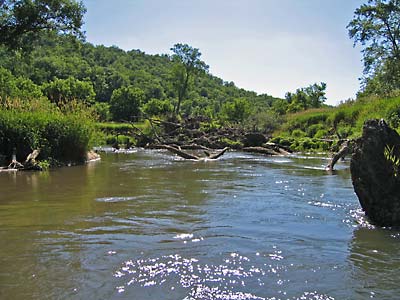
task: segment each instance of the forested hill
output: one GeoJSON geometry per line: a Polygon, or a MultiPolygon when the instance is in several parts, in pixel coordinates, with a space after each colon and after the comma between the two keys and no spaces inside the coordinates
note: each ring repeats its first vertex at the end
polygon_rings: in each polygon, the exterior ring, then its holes
{"type": "MultiPolygon", "coordinates": [[[[42,95],[54,102],[63,102],[73,99],[84,101],[91,105],[97,105],[104,119],[118,119],[118,116],[109,113],[107,104],[111,101],[113,92],[123,87],[128,87],[140,94],[140,104],[142,109],[147,103],[151,102],[153,110],[171,110],[176,103],[178,96],[172,77],[176,65],[168,54],[155,55],[149,55],[139,50],[125,51],[116,47],[96,46],[90,43],[84,42],[72,37],[44,36],[30,52],[20,52],[10,51],[5,48],[0,48],[0,97],[35,97],[42,95]]],[[[215,118],[221,111],[223,105],[240,99],[247,104],[250,110],[259,111],[268,109],[277,98],[264,94],[259,96],[254,92],[238,88],[233,82],[227,82],[206,72],[201,72],[195,75],[189,83],[188,91],[182,102],[180,111],[182,115],[203,115],[215,118]]]]}

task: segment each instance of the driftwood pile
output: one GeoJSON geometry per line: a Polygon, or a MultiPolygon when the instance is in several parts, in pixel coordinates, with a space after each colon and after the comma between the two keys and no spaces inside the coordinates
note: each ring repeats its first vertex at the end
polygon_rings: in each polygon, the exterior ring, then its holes
{"type": "Polygon", "coordinates": [[[17,161],[15,153],[13,156],[10,164],[6,167],[0,168],[0,171],[4,172],[7,171],[15,171],[20,170],[25,171],[32,170],[37,171],[41,171],[42,169],[36,160],[40,153],[40,151],[36,149],[31,153],[27,156],[26,160],[22,163],[17,161]]]}
{"type": "Polygon", "coordinates": [[[242,128],[227,127],[223,128],[214,128],[202,129],[201,123],[207,121],[202,117],[184,119],[181,123],[171,120],[164,121],[148,118],[151,128],[151,134],[146,134],[141,130],[131,123],[132,129],[131,134],[136,137],[137,142],[136,146],[151,149],[166,149],[186,159],[192,159],[196,160],[205,159],[216,159],[223,155],[229,148],[268,155],[287,155],[291,150],[276,144],[267,143],[268,137],[262,133],[247,132],[242,128]],[[197,155],[190,153],[184,150],[203,150],[205,157],[201,157],[197,155]],[[217,149],[222,149],[213,154],[217,149]]]}

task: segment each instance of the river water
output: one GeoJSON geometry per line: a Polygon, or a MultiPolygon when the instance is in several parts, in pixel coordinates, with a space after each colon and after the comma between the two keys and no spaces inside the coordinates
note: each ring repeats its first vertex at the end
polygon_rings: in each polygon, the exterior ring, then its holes
{"type": "Polygon", "coordinates": [[[103,154],[101,161],[82,166],[66,168],[40,173],[0,173],[0,299],[205,299],[398,299],[400,292],[400,232],[390,229],[377,229],[366,223],[351,185],[348,163],[340,163],[335,174],[327,174],[322,167],[328,163],[322,158],[306,156],[270,157],[232,152],[215,161],[192,161],[182,160],[164,151],[137,150],[130,153],[103,154]]]}

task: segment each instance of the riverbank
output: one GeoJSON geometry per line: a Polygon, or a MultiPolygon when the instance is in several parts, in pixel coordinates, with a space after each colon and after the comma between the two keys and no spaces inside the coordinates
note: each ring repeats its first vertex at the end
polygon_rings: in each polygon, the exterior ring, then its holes
{"type": "Polygon", "coordinates": [[[15,162],[28,163],[28,155],[35,153],[35,164],[39,168],[44,169],[69,164],[78,164],[87,161],[87,154],[91,147],[95,136],[94,120],[89,109],[78,103],[70,103],[62,107],[59,107],[43,99],[24,101],[14,99],[2,104],[2,109],[0,109],[0,165],[7,166],[11,163],[15,162]]]}

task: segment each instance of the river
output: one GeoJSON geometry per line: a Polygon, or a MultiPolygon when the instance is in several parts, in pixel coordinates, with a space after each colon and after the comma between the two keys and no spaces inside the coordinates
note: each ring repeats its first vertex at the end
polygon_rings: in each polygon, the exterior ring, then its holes
{"type": "Polygon", "coordinates": [[[101,161],[79,166],[38,173],[25,172],[0,174],[0,299],[186,299],[317,299],[397,299],[400,292],[400,233],[394,230],[374,228],[365,221],[351,183],[348,162],[338,164],[335,174],[327,174],[322,168],[328,162],[322,158],[309,156],[273,157],[231,152],[214,161],[186,161],[163,151],[136,150],[129,153],[103,154],[101,161]]]}

